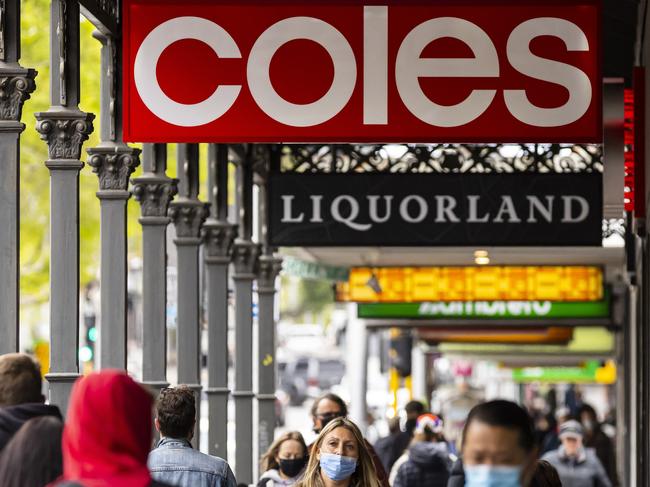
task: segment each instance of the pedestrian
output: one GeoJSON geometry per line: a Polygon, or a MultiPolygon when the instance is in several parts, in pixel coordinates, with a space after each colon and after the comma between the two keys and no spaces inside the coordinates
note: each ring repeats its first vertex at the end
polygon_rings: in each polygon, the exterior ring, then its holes
{"type": "Polygon", "coordinates": [[[554,417],[553,426],[544,438],[541,447],[541,454],[545,454],[546,452],[555,450],[559,447],[561,443],[558,436],[559,430],[559,425],[571,419],[575,419],[571,415],[569,408],[563,406],[558,408],[553,416],[554,417]]]}
{"type": "Polygon", "coordinates": [[[538,460],[534,474],[531,483],[530,487],[564,487],[557,471],[550,463],[544,460],[538,460]]]}
{"type": "Polygon", "coordinates": [[[256,487],[287,487],[292,486],[301,480],[308,460],[307,447],[301,432],[293,431],[284,434],[276,440],[262,457],[261,462],[261,471],[263,472],[256,487]]]}
{"type": "Polygon", "coordinates": [[[155,448],[149,455],[148,464],[152,477],[156,480],[180,487],[237,487],[237,482],[227,462],[219,457],[208,455],[193,449],[190,442],[194,435],[196,416],[195,396],[193,390],[183,384],[176,387],[162,389],[156,402],[156,411],[155,426],[161,437],[155,448]]]}
{"type": "Polygon", "coordinates": [[[535,469],[537,454],[532,420],[526,411],[515,403],[504,400],[494,400],[476,405],[469,413],[462,435],[462,455],[466,487],[529,487],[535,469]]]}
{"type": "Polygon", "coordinates": [[[393,470],[396,470],[394,480],[390,483],[394,487],[447,487],[452,461],[447,444],[443,435],[443,422],[439,417],[431,414],[423,414],[417,420],[411,445],[405,454],[395,463],[393,470]]]}
{"type": "Polygon", "coordinates": [[[308,464],[303,480],[297,486],[302,487],[381,487],[379,482],[368,446],[357,426],[351,421],[343,416],[330,420],[320,432],[312,447],[308,464]]]}
{"type": "Polygon", "coordinates": [[[152,439],[152,396],[124,372],[117,370],[103,370],[78,379],[73,386],[62,442],[63,466],[63,477],[53,485],[57,487],[161,487],[169,485],[153,481],[146,463],[152,439]]]}
{"type": "MultiPolygon", "coordinates": [[[[347,418],[348,411],[345,403],[338,395],[331,393],[327,393],[317,398],[312,405],[311,412],[314,432],[320,433],[330,421],[340,418],[347,418]]],[[[388,476],[377,454],[372,446],[364,438],[364,444],[365,448],[370,454],[376,474],[382,487],[389,487],[388,476]]],[[[310,455],[314,444],[308,447],[310,455]]]]}
{"type": "Polygon", "coordinates": [[[63,424],[61,420],[53,416],[46,415],[33,418],[24,423],[17,433],[13,436],[0,455],[0,486],[5,487],[42,487],[57,479],[63,473],[61,443],[63,424]]]}
{"type": "Polygon", "coordinates": [[[590,404],[583,403],[578,412],[578,417],[584,429],[584,436],[583,440],[585,447],[594,449],[596,455],[605,469],[608,476],[614,486],[618,486],[618,479],[616,461],[616,455],[614,443],[610,437],[603,432],[595,410],[590,404]]]}
{"type": "Polygon", "coordinates": [[[400,419],[397,415],[388,420],[389,435],[381,438],[373,445],[373,447],[383,466],[388,473],[391,470],[392,466],[396,460],[395,457],[395,445],[397,441],[397,437],[402,434],[400,427],[400,419]]]}
{"type": "Polygon", "coordinates": [[[605,470],[593,449],[585,448],[583,444],[584,432],[582,426],[578,421],[571,420],[560,425],[559,437],[562,445],[556,450],[546,453],[542,458],[554,466],[558,471],[563,487],[613,487],[605,470]]]}
{"type": "Polygon", "coordinates": [[[390,472],[394,464],[406,450],[412,440],[418,417],[424,413],[425,409],[424,405],[419,401],[414,400],[408,402],[405,406],[406,419],[404,431],[398,430],[398,432],[392,434],[376,443],[375,448],[381,460],[386,472],[390,472]]]}
{"type": "Polygon", "coordinates": [[[43,416],[51,416],[63,420],[58,406],[44,404],[45,398],[42,392],[42,382],[40,366],[30,355],[16,353],[0,355],[0,453],[14,434],[30,419],[43,416]]]}

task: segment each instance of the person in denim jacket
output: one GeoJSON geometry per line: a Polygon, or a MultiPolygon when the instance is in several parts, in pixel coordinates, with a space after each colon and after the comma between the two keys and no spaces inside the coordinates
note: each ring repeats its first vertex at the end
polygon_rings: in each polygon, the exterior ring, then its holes
{"type": "Polygon", "coordinates": [[[154,450],[150,452],[148,462],[149,469],[153,478],[158,481],[181,487],[238,487],[235,478],[227,462],[220,458],[202,453],[192,448],[190,442],[194,433],[196,410],[194,392],[186,386],[181,385],[175,388],[166,388],[162,390],[156,403],[156,416],[155,423],[156,429],[160,432],[161,438],[154,450]]]}

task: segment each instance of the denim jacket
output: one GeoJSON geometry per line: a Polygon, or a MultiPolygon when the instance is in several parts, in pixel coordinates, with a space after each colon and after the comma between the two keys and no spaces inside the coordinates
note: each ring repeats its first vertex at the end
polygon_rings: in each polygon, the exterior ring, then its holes
{"type": "Polygon", "coordinates": [[[149,453],[148,464],[153,480],[181,487],[237,487],[235,478],[227,462],[220,458],[204,454],[192,448],[189,442],[184,439],[163,438],[158,443],[156,448],[149,453]]]}

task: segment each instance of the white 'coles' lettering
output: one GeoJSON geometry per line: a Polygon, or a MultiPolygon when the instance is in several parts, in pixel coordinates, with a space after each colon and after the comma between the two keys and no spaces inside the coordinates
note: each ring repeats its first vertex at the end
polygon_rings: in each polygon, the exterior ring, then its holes
{"type": "MultiPolygon", "coordinates": [[[[294,127],[311,127],[331,120],[347,106],[357,84],[357,58],[345,35],[329,23],[316,17],[298,16],[277,21],[258,36],[247,57],[246,78],[251,95],[261,110],[277,122],[294,127]],[[300,39],[316,42],[329,54],[334,67],[334,76],[327,92],[318,100],[304,104],[292,103],[282,97],[274,88],[270,73],[271,60],[285,43],[300,39]]],[[[394,79],[400,99],[409,112],[426,124],[438,127],[458,127],[476,120],[489,108],[499,91],[494,89],[475,89],[462,101],[454,105],[441,105],[428,98],[421,87],[419,79],[425,77],[500,77],[499,56],[489,35],[475,23],[456,17],[436,17],[419,24],[404,36],[396,55],[394,79]],[[427,45],[440,38],[454,38],[468,46],[474,55],[469,58],[421,58],[422,52],[427,45]]],[[[576,24],[562,18],[540,17],[524,21],[514,28],[508,38],[505,56],[512,67],[526,76],[562,86],[569,92],[568,100],[559,107],[538,107],[528,98],[525,87],[504,89],[502,94],[507,108],[513,117],[528,125],[538,127],[559,127],[578,121],[588,110],[592,102],[592,86],[587,74],[575,66],[535,55],[530,49],[531,41],[540,36],[553,36],[562,40],[568,51],[589,51],[590,47],[586,35],[576,24]]],[[[243,58],[237,42],[221,25],[203,18],[187,16],[172,19],[160,24],[147,35],[137,51],[134,64],[135,86],[142,101],[157,117],[171,124],[184,127],[198,127],[215,121],[232,108],[242,90],[242,85],[220,85],[206,100],[193,104],[178,103],[164,93],[156,79],[156,68],[162,52],[174,42],[184,39],[204,41],[220,58],[243,58]]],[[[388,125],[388,22],[389,8],[385,6],[365,6],[364,10],[363,31],[363,125],[388,125]]],[[[399,210],[410,218],[418,219],[424,210],[420,202],[415,200],[399,210]]],[[[506,220],[512,212],[505,202],[500,214],[506,220]]],[[[452,210],[445,206],[441,214],[449,214],[452,210]]],[[[474,219],[483,218],[474,212],[474,219]]]]}

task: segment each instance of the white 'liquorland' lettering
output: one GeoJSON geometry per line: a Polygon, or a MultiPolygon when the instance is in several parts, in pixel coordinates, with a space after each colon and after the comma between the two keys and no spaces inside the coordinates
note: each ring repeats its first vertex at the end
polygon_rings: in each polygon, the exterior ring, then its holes
{"type": "Polygon", "coordinates": [[[448,195],[436,195],[435,197],[437,208],[435,223],[456,222],[460,222],[459,218],[453,211],[457,205],[456,199],[452,196],[448,195]]]}
{"type": "Polygon", "coordinates": [[[404,221],[411,223],[418,223],[423,221],[428,216],[428,203],[423,197],[416,195],[411,195],[404,198],[400,204],[399,209],[400,215],[404,221]],[[415,202],[418,209],[416,216],[412,216],[409,210],[411,202],[415,202]]]}
{"type": "Polygon", "coordinates": [[[529,203],[529,216],[527,220],[528,223],[537,223],[538,220],[535,217],[535,209],[547,222],[551,223],[553,216],[553,208],[554,196],[547,196],[545,197],[546,201],[546,206],[542,203],[539,197],[535,196],[526,196],[529,203]]]}
{"type": "Polygon", "coordinates": [[[583,197],[575,195],[569,195],[567,196],[562,196],[564,207],[564,213],[561,222],[564,223],[578,223],[584,221],[588,216],[590,207],[588,201],[583,197]],[[576,217],[573,212],[574,203],[577,203],[580,211],[576,217]]]}
{"type": "Polygon", "coordinates": [[[293,216],[292,211],[292,203],[295,198],[294,195],[280,195],[283,202],[283,212],[281,222],[284,223],[298,223],[303,222],[304,218],[304,213],[301,212],[298,216],[293,216]]]}
{"type": "Polygon", "coordinates": [[[521,222],[520,218],[518,217],[512,197],[504,194],[501,198],[501,204],[497,213],[493,221],[498,223],[504,222],[503,215],[507,215],[508,220],[507,221],[511,223],[516,223],[521,222]]]}
{"type": "Polygon", "coordinates": [[[375,223],[383,223],[389,220],[391,216],[392,212],[392,204],[393,196],[391,195],[382,196],[374,195],[368,195],[367,197],[369,205],[369,216],[371,221],[375,223]],[[378,216],[378,202],[380,198],[383,198],[385,203],[384,202],[385,211],[383,216],[378,216]]]}
{"type": "Polygon", "coordinates": [[[469,223],[484,223],[489,221],[490,215],[489,213],[485,213],[483,216],[479,217],[478,214],[478,203],[481,197],[480,195],[468,195],[467,198],[468,199],[469,213],[467,221],[469,223]]]}
{"type": "Polygon", "coordinates": [[[355,222],[359,214],[360,210],[359,204],[353,196],[349,195],[340,195],[333,199],[331,206],[331,213],[334,220],[347,226],[355,230],[362,231],[368,231],[372,226],[371,224],[362,224],[355,222]],[[350,211],[347,217],[343,216],[341,212],[341,205],[343,202],[347,202],[350,211]]]}

